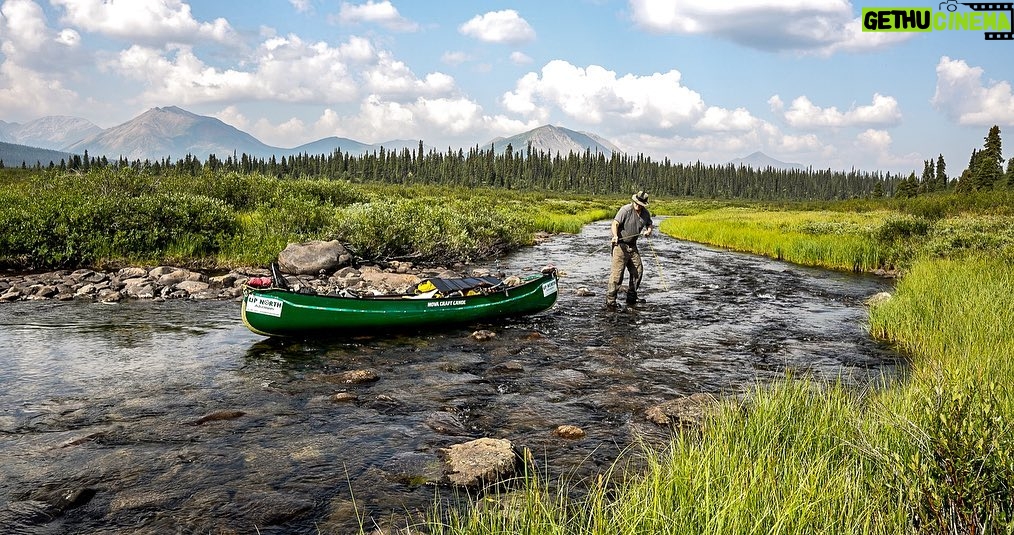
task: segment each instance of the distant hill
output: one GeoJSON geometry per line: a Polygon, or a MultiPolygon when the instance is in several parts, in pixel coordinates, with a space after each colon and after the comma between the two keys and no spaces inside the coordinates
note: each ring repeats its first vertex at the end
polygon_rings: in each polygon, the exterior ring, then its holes
{"type": "Polygon", "coordinates": [[[589,149],[594,153],[603,153],[607,158],[615,152],[623,152],[613,144],[593,134],[578,132],[565,128],[549,125],[545,125],[535,129],[509,137],[499,137],[479,148],[484,149],[492,145],[495,152],[503,152],[509,144],[515,152],[526,152],[530,143],[533,150],[547,152],[553,154],[583,153],[589,149]]]}
{"type": "Polygon", "coordinates": [[[807,167],[797,163],[786,163],[773,158],[759,151],[757,151],[743,158],[732,159],[729,163],[737,166],[742,165],[754,168],[759,170],[769,167],[776,169],[795,170],[805,170],[807,167]]]}
{"type": "Polygon", "coordinates": [[[0,142],[0,159],[3,163],[3,166],[8,168],[15,167],[21,167],[23,164],[29,167],[34,167],[37,163],[46,168],[51,162],[58,165],[60,161],[69,162],[73,155],[65,152],[4,142],[0,142]]]}
{"type": "Polygon", "coordinates": [[[80,154],[86,151],[92,156],[104,155],[111,159],[123,157],[129,160],[142,159],[156,160],[168,157],[174,160],[180,159],[190,154],[203,161],[211,154],[223,159],[236,153],[264,157],[280,153],[282,149],[266,145],[252,136],[229,125],[216,118],[197,115],[174,106],[160,108],[153,108],[126,123],[108,129],[66,147],[65,150],[80,154]]]}
{"type": "Polygon", "coordinates": [[[17,127],[17,123],[8,123],[4,121],[0,120],[0,142],[13,142],[13,138],[12,138],[10,133],[11,129],[17,127]]]}
{"type": "Polygon", "coordinates": [[[102,128],[85,119],[67,116],[47,116],[24,124],[10,123],[7,128],[8,139],[11,143],[55,150],[61,150],[67,146],[102,132],[102,128]]]}
{"type": "Polygon", "coordinates": [[[327,154],[331,154],[338,148],[344,153],[358,154],[368,150],[370,145],[346,138],[332,137],[328,137],[290,149],[284,151],[284,155],[296,155],[305,153],[310,155],[327,154]]]}

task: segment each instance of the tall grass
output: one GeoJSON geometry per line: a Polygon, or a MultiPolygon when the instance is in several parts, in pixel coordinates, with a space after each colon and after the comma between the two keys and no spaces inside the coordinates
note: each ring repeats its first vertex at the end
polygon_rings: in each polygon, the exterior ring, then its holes
{"type": "Polygon", "coordinates": [[[678,238],[701,242],[787,261],[842,270],[871,271],[883,265],[885,258],[885,248],[875,240],[875,231],[889,218],[890,212],[842,213],[834,212],[764,211],[742,208],[724,208],[686,216],[666,219],[660,226],[661,231],[678,238]]]}
{"type": "Polygon", "coordinates": [[[894,394],[896,410],[907,425],[908,451],[897,451],[897,470],[918,525],[928,532],[1007,533],[1014,531],[1014,394],[1010,386],[1014,380],[1014,265],[998,259],[971,258],[960,260],[925,260],[917,263],[900,283],[893,299],[872,309],[870,321],[873,335],[896,342],[902,349],[914,355],[912,379],[902,391],[894,394]]]}

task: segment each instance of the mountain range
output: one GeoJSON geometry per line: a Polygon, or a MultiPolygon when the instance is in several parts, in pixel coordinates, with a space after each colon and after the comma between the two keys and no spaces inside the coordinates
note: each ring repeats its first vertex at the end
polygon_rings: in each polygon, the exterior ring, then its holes
{"type": "MultiPolygon", "coordinates": [[[[203,160],[212,154],[221,159],[240,154],[263,158],[308,154],[329,154],[338,149],[347,154],[360,155],[381,150],[417,150],[419,140],[393,140],[373,145],[341,137],[328,137],[291,148],[276,147],[265,144],[251,135],[212,117],[198,115],[175,106],[153,108],[124,123],[105,130],[84,119],[64,116],[45,117],[24,124],[0,122],[0,159],[7,167],[38,162],[44,165],[87,152],[90,157],[104,156],[111,160],[179,160],[189,153],[203,160]]],[[[535,150],[554,154],[583,153],[587,150],[607,156],[622,152],[616,145],[593,133],[580,132],[557,126],[546,125],[509,137],[495,138],[479,148],[491,147],[497,152],[503,152],[509,144],[515,152],[526,152],[529,145],[535,150]]],[[[797,164],[786,164],[758,152],[729,163],[749,165],[753,167],[803,168],[797,164]]]]}

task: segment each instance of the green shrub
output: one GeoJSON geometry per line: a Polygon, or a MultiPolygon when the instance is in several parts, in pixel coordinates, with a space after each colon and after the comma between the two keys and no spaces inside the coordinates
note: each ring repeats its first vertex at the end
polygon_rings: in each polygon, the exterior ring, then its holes
{"type": "Polygon", "coordinates": [[[0,191],[0,252],[0,263],[25,268],[36,268],[85,265],[110,260],[125,260],[159,258],[173,251],[173,255],[194,258],[214,254],[226,236],[235,232],[238,227],[234,215],[222,201],[199,195],[179,193],[149,193],[130,197],[88,194],[51,188],[32,191],[6,188],[0,191]]]}
{"type": "Polygon", "coordinates": [[[892,217],[882,223],[875,233],[876,239],[883,243],[888,244],[903,240],[910,240],[917,237],[926,236],[929,232],[931,227],[931,223],[925,219],[908,216],[892,217]]]}
{"type": "Polygon", "coordinates": [[[999,533],[1010,529],[1014,522],[1014,450],[1011,443],[1012,429],[998,399],[999,386],[995,382],[965,383],[952,380],[939,382],[934,388],[925,390],[920,397],[915,421],[918,431],[913,438],[916,447],[907,456],[896,455],[897,470],[902,476],[902,488],[916,524],[921,533],[999,533]]]}

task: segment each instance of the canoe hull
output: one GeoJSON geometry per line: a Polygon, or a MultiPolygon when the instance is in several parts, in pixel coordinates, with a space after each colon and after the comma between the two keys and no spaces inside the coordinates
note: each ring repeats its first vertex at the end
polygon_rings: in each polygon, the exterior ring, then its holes
{"type": "Polygon", "coordinates": [[[558,277],[554,272],[534,277],[504,291],[480,295],[425,299],[390,296],[359,298],[297,293],[275,288],[265,289],[245,288],[241,311],[244,324],[253,332],[267,336],[306,336],[358,334],[457,324],[536,313],[551,308],[558,296],[558,277]]]}

